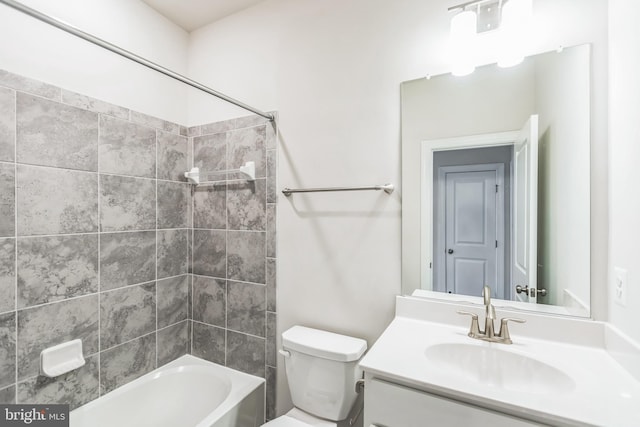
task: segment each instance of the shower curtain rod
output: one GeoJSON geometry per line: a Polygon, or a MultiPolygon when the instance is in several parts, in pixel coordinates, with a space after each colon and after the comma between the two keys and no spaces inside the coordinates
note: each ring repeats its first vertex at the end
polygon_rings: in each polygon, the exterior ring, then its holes
{"type": "Polygon", "coordinates": [[[252,107],[215,90],[155,63],[111,43],[83,31],[71,25],[47,15],[13,0],[0,0],[1,3],[23,13],[94,44],[167,76],[208,94],[216,97],[272,121],[274,120],[274,116],[252,107]]]}

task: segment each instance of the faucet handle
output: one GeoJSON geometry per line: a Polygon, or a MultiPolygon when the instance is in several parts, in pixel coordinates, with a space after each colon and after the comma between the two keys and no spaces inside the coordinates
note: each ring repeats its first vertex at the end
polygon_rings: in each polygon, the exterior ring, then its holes
{"type": "Polygon", "coordinates": [[[481,335],[479,328],[478,315],[474,313],[466,311],[460,310],[456,312],[461,315],[466,315],[470,316],[472,320],[470,328],[468,335],[470,337],[475,338],[481,335]]]}
{"type": "Polygon", "coordinates": [[[478,314],[477,314],[470,312],[461,310],[457,310],[457,314],[463,315],[467,315],[472,317],[472,320],[478,318],[478,314]]]}
{"type": "Polygon", "coordinates": [[[508,327],[508,322],[522,323],[526,323],[526,320],[521,319],[517,318],[503,318],[501,320],[500,329],[498,335],[501,339],[501,342],[507,344],[512,344],[508,327]]]}

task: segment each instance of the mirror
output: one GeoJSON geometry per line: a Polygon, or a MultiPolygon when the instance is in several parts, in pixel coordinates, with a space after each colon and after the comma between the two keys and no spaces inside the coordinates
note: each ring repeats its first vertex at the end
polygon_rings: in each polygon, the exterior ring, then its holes
{"type": "Polygon", "coordinates": [[[493,65],[479,67],[473,74],[463,77],[441,75],[402,83],[402,168],[403,198],[402,287],[405,294],[462,300],[469,296],[479,297],[485,284],[492,288],[492,298],[502,300],[504,305],[563,314],[590,316],[590,82],[590,45],[582,45],[528,57],[518,66],[503,69],[493,65]]]}

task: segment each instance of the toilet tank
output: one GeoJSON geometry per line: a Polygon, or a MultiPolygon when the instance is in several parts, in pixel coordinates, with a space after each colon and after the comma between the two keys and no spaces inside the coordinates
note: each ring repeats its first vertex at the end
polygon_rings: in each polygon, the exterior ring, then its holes
{"type": "Polygon", "coordinates": [[[346,418],[356,398],[355,382],[362,377],[358,364],[367,347],[365,340],[300,326],[294,326],[282,334],[282,346],[289,354],[285,359],[286,374],[294,406],[313,415],[333,421],[339,421],[346,418]]]}

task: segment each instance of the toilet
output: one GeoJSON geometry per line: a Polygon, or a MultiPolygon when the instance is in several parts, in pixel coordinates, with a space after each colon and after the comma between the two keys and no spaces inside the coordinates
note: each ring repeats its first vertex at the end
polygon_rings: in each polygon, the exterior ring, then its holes
{"type": "Polygon", "coordinates": [[[286,414],[269,422],[264,426],[273,427],[335,427],[339,421],[346,419],[357,397],[355,386],[357,380],[361,378],[362,372],[357,364],[368,347],[365,340],[301,326],[295,326],[282,333],[282,349],[280,353],[285,357],[285,370],[294,408],[286,414]]]}

